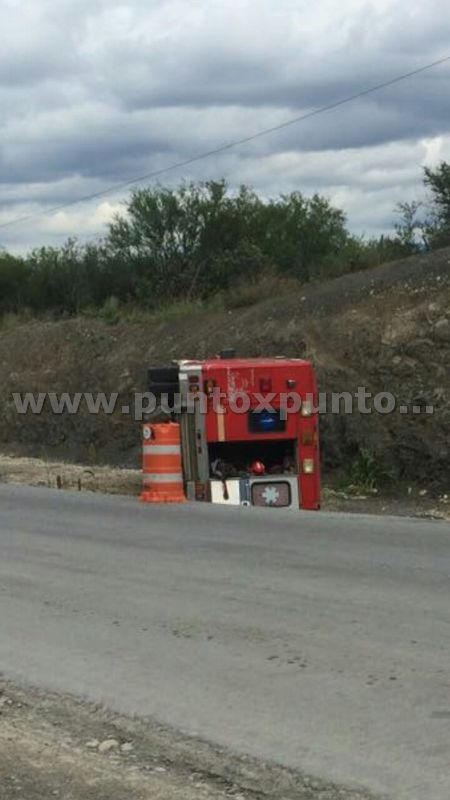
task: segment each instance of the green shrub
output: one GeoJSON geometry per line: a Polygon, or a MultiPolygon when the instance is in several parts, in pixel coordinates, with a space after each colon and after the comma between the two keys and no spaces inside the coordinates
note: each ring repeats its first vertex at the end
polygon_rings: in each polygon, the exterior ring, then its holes
{"type": "Polygon", "coordinates": [[[120,320],[120,304],[117,298],[111,295],[105,302],[99,312],[99,317],[107,323],[112,325],[117,324],[120,320]]]}
{"type": "Polygon", "coordinates": [[[361,449],[353,463],[350,470],[350,478],[351,484],[366,491],[375,491],[387,484],[392,478],[391,472],[386,467],[372,451],[365,449],[361,449]]]}

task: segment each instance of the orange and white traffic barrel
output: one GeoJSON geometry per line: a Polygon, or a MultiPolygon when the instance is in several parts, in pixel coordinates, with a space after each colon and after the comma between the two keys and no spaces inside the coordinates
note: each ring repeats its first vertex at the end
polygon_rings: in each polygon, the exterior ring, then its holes
{"type": "Polygon", "coordinates": [[[180,503],[185,501],[184,485],[182,467],[180,424],[170,422],[161,424],[145,424],[143,431],[143,480],[144,486],[140,501],[151,503],[180,503]]]}

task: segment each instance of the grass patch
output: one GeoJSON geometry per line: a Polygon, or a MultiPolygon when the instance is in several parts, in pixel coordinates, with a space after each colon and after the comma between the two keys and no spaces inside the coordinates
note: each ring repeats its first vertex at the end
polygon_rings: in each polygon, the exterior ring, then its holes
{"type": "Polygon", "coordinates": [[[348,489],[352,488],[357,491],[362,491],[375,493],[392,481],[392,474],[374,453],[367,449],[361,449],[351,466],[349,474],[350,484],[348,489]]]}

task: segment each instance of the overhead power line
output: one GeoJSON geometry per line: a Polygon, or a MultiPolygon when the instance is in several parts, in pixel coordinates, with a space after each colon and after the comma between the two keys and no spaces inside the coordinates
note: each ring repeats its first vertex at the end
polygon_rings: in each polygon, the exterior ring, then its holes
{"type": "Polygon", "coordinates": [[[27,222],[44,216],[48,216],[79,204],[102,198],[121,190],[140,183],[160,177],[172,171],[186,167],[253,141],[333,110],[430,70],[450,61],[450,54],[440,59],[353,94],[271,127],[263,129],[245,137],[230,142],[167,166],[110,186],[105,189],[61,204],[54,207],[14,219],[0,225],[0,229],[27,222]]]}

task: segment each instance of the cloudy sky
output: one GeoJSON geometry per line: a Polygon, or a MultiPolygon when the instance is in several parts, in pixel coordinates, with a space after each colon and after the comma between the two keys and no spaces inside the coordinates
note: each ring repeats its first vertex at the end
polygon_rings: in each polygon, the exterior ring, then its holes
{"type": "MultiPolygon", "coordinates": [[[[2,43],[0,54],[0,226],[155,170],[284,121],[450,54],[450,9],[446,0],[244,0],[0,0],[2,43]]],[[[167,176],[165,182],[226,177],[233,187],[245,181],[267,197],[294,190],[323,193],[346,210],[352,231],[369,234],[391,229],[396,202],[421,197],[421,166],[450,158],[450,67],[449,63],[373,95],[167,176]]],[[[98,236],[127,195],[118,191],[105,198],[0,229],[0,243],[14,252],[42,244],[60,242],[69,236],[98,236]]]]}

